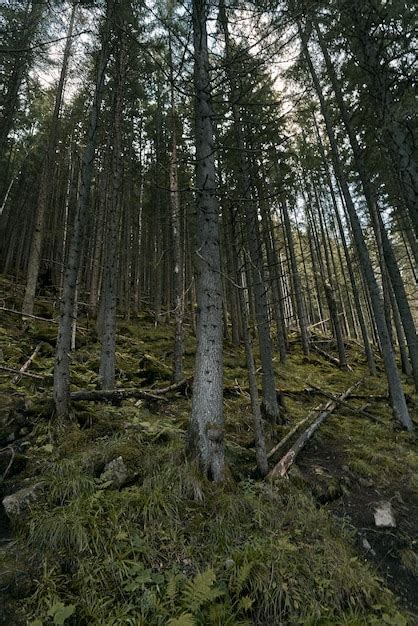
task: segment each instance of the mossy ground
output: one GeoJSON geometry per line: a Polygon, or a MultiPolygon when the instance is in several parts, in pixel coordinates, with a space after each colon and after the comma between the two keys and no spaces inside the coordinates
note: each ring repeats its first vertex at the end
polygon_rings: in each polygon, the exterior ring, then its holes
{"type": "MultiPolygon", "coordinates": [[[[184,437],[190,410],[190,398],[177,393],[158,403],[124,401],[119,405],[78,403],[75,421],[64,426],[49,419],[55,325],[2,313],[1,346],[6,366],[18,368],[41,340],[44,346],[29,371],[46,377],[42,383],[26,377],[13,386],[8,375],[1,377],[0,395],[9,405],[20,398],[30,399],[33,430],[26,436],[25,465],[18,475],[11,472],[3,485],[6,494],[27,481],[46,481],[43,495],[2,551],[2,571],[29,569],[32,585],[13,594],[13,623],[64,624],[133,625],[166,625],[305,624],[320,625],[414,624],[418,562],[416,536],[418,515],[418,449],[415,435],[399,431],[392,420],[387,400],[371,400],[367,409],[385,422],[380,425],[340,408],[322,426],[300,456],[289,477],[273,485],[259,479],[254,472],[255,460],[244,352],[225,342],[225,398],[227,481],[221,488],[206,481],[184,457],[184,437]],[[122,455],[131,475],[127,486],[118,491],[100,483],[97,477],[106,462],[122,455]],[[373,528],[372,503],[390,498],[399,524],[392,532],[373,528]]],[[[315,354],[305,359],[295,338],[285,367],[276,362],[277,386],[285,391],[282,410],[286,424],[265,427],[269,449],[300,419],[328,399],[301,391],[311,382],[332,393],[341,392],[361,377],[366,377],[357,395],[386,395],[385,378],[368,378],[361,353],[354,343],[348,347],[352,372],[341,372],[315,354]]],[[[152,316],[145,314],[118,324],[117,386],[163,387],[170,379],[173,328],[169,325],[154,326],[152,316]]],[[[73,388],[96,387],[99,350],[92,323],[80,318],[80,341],[72,359],[73,388]]],[[[193,374],[194,342],[190,332],[186,341],[185,376],[193,374]]],[[[18,292],[5,301],[10,308],[18,307],[18,292]]],[[[405,382],[412,413],[415,406],[411,387],[405,382]]],[[[10,585],[3,586],[4,597],[11,603],[10,585]]],[[[39,314],[52,315],[46,300],[39,314]]],[[[368,400],[352,399],[352,406],[363,406],[368,400]]]]}

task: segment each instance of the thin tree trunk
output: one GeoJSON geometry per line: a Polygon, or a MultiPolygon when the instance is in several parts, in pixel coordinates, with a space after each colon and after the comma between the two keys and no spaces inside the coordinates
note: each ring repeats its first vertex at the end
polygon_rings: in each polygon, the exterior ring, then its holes
{"type": "MultiPolygon", "coordinates": [[[[380,213],[376,203],[376,193],[366,169],[363,152],[359,144],[350,119],[344,99],[332,62],[325,44],[318,24],[314,22],[315,28],[327,68],[327,72],[336,98],[342,120],[348,135],[353,153],[356,166],[359,174],[369,211],[374,224],[382,268],[382,280],[384,280],[383,275],[387,269],[394,292],[408,347],[416,390],[418,391],[418,337],[403,282],[392,246],[380,213]]],[[[390,300],[390,293],[386,299],[390,300]]]]}
{"type": "Polygon", "coordinates": [[[122,129],[124,106],[124,86],[125,82],[127,54],[124,28],[126,24],[118,14],[116,19],[120,28],[115,64],[115,76],[113,118],[113,134],[111,164],[111,197],[109,211],[108,230],[106,242],[102,293],[101,298],[100,331],[99,335],[101,346],[100,371],[99,369],[101,386],[103,390],[113,389],[115,385],[115,371],[116,359],[115,355],[116,341],[116,317],[119,281],[118,280],[118,273],[120,261],[120,223],[122,203],[121,191],[122,179],[122,129]]]}
{"type": "Polygon", "coordinates": [[[379,289],[376,280],[356,209],[352,200],[340,159],[336,140],[327,104],[324,98],[318,77],[309,54],[306,38],[299,25],[299,31],[306,61],[308,65],[317,95],[320,101],[321,109],[324,118],[331,147],[331,154],[335,173],[341,187],[349,217],[360,261],[368,287],[380,341],[390,393],[392,407],[394,415],[407,430],[413,430],[413,425],[408,410],[389,336],[384,315],[379,289]]]}
{"type": "Polygon", "coordinates": [[[266,250],[272,297],[272,307],[276,324],[277,342],[281,362],[285,364],[286,358],[286,339],[285,324],[283,306],[283,296],[278,274],[278,269],[279,263],[276,252],[275,246],[273,246],[274,232],[272,232],[272,223],[268,208],[265,201],[262,197],[262,190],[259,183],[258,191],[262,220],[261,220],[263,239],[266,250]]]}
{"type": "Polygon", "coordinates": [[[32,0],[30,4],[30,9],[26,12],[23,24],[21,29],[22,37],[16,41],[17,50],[13,53],[14,59],[11,72],[8,79],[5,93],[2,99],[2,109],[0,115],[0,150],[4,153],[7,139],[12,128],[17,106],[19,91],[25,74],[28,68],[30,60],[30,47],[45,10],[45,5],[37,0],[32,0]]]}
{"type": "Polygon", "coordinates": [[[57,415],[63,418],[69,417],[70,407],[70,374],[69,369],[70,363],[69,356],[71,344],[71,331],[78,273],[81,253],[87,219],[88,199],[89,199],[97,138],[98,120],[102,101],[105,73],[109,56],[109,43],[111,19],[116,0],[107,0],[106,15],[102,36],[102,45],[98,62],[95,90],[91,110],[86,145],[82,158],[81,171],[81,183],[74,221],[73,231],[69,247],[68,256],[64,278],[60,317],[54,368],[54,400],[57,415]]]}
{"type": "Polygon", "coordinates": [[[58,139],[59,119],[63,96],[64,86],[67,74],[72,42],[72,36],[76,12],[77,4],[75,1],[72,6],[60,76],[55,97],[54,111],[53,111],[47,146],[42,168],[40,184],[35,213],[35,220],[28,263],[28,269],[26,287],[22,308],[23,312],[31,314],[33,313],[38,276],[41,265],[45,215],[48,205],[51,190],[50,177],[54,164],[56,147],[58,139]]]}
{"type": "Polygon", "coordinates": [[[256,458],[258,470],[263,477],[268,473],[268,465],[262,419],[259,400],[255,365],[249,323],[248,309],[244,297],[242,285],[239,290],[240,306],[243,318],[243,327],[244,343],[246,358],[252,412],[255,442],[256,458]]]}
{"type": "Polygon", "coordinates": [[[282,211],[284,223],[284,227],[288,244],[289,251],[291,272],[296,304],[299,326],[301,334],[302,348],[305,355],[308,355],[310,350],[309,345],[309,335],[307,325],[306,313],[302,293],[299,271],[297,266],[296,257],[291,226],[287,207],[284,202],[282,205],[282,211]]]}
{"type": "Polygon", "coordinates": [[[171,35],[169,33],[170,77],[171,99],[171,144],[170,167],[170,196],[171,218],[172,244],[172,250],[174,266],[174,312],[175,322],[173,367],[174,371],[174,381],[179,382],[183,377],[183,329],[184,307],[184,267],[182,255],[181,233],[180,197],[178,183],[177,142],[176,121],[176,109],[174,89],[174,80],[172,64],[171,35]]]}
{"type": "Polygon", "coordinates": [[[263,410],[268,419],[275,421],[279,419],[279,408],[277,400],[274,369],[272,359],[272,350],[270,333],[266,287],[264,272],[261,239],[258,218],[258,212],[251,193],[251,181],[244,140],[243,131],[238,102],[239,98],[232,67],[232,61],[227,17],[223,0],[220,1],[219,8],[219,16],[225,40],[225,50],[226,72],[230,88],[231,108],[233,116],[235,138],[239,153],[239,184],[240,196],[243,202],[246,240],[248,247],[253,286],[255,310],[257,325],[262,370],[263,410]]]}

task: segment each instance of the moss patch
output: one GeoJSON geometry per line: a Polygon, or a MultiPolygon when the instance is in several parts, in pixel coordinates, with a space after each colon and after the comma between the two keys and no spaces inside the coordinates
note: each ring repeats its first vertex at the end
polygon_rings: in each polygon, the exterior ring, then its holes
{"type": "MultiPolygon", "coordinates": [[[[164,403],[125,401],[119,405],[78,403],[75,423],[63,426],[51,422],[52,342],[44,349],[31,370],[45,377],[41,385],[25,377],[13,386],[7,376],[2,377],[1,394],[31,401],[31,430],[25,450],[26,465],[19,477],[5,482],[5,489],[14,490],[24,479],[45,481],[45,491],[17,532],[16,545],[24,566],[28,547],[38,583],[17,601],[22,620],[37,620],[50,625],[58,610],[68,613],[66,624],[93,624],[194,625],[276,624],[349,625],[414,624],[413,607],[395,585],[389,590],[390,580],[378,561],[362,547],[361,528],[369,523],[368,541],[380,555],[367,515],[377,492],[392,500],[400,524],[396,544],[380,544],[391,547],[399,572],[417,580],[413,519],[418,518],[418,450],[415,436],[396,430],[386,399],[367,400],[366,396],[386,396],[385,378],[368,378],[363,356],[357,346],[349,344],[349,359],[353,372],[342,372],[316,355],[305,358],[297,341],[292,341],[292,353],[283,367],[275,358],[277,387],[288,392],[284,398],[285,425],[265,427],[269,449],[313,408],[325,404],[328,399],[302,391],[311,383],[333,393],[341,392],[361,377],[366,377],[351,405],[366,408],[384,423],[374,423],[341,407],[319,429],[286,479],[273,486],[254,478],[255,452],[243,350],[225,344],[225,385],[239,391],[225,396],[227,480],[222,489],[208,482],[185,460],[184,445],[191,399],[175,393],[164,403]],[[121,491],[112,490],[98,480],[105,463],[122,455],[131,479],[121,491]]],[[[119,324],[117,346],[117,386],[164,386],[171,377],[172,326],[154,326],[153,316],[146,313],[119,324]]],[[[17,368],[46,333],[43,322],[26,323],[12,315],[4,317],[0,339],[6,364],[17,368]]],[[[95,388],[98,383],[99,346],[90,327],[71,357],[72,388],[95,388]]],[[[193,373],[194,337],[186,336],[185,374],[193,373]]],[[[405,381],[412,412],[415,406],[411,386],[405,381]]],[[[87,329],[88,321],[80,318],[80,324],[87,329]]],[[[6,565],[10,552],[1,557],[6,565]]]]}

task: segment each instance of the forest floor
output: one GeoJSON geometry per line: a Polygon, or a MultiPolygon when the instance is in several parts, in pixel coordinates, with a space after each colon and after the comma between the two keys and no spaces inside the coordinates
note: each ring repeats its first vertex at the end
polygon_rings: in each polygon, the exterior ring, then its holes
{"type": "MultiPolygon", "coordinates": [[[[269,451],[302,417],[328,401],[309,384],[336,395],[364,376],[363,382],[348,402],[354,407],[365,407],[380,423],[340,406],[319,428],[286,477],[272,484],[257,477],[244,352],[225,341],[225,400],[227,479],[222,487],[204,481],[184,457],[184,439],[190,408],[190,390],[167,394],[157,401],[127,400],[118,404],[77,402],[72,423],[58,423],[51,416],[52,378],[56,323],[23,317],[2,310],[0,331],[1,367],[20,368],[39,343],[40,350],[27,372],[42,378],[23,377],[14,383],[12,373],[0,370],[0,474],[2,498],[26,486],[39,485],[35,500],[11,524],[0,506],[0,624],[149,625],[187,626],[251,624],[366,625],[418,625],[418,450],[416,434],[400,431],[390,415],[385,377],[368,378],[361,350],[353,341],[346,344],[352,372],[341,371],[318,355],[303,356],[297,335],[291,337],[291,353],[285,366],[274,360],[285,424],[265,426],[269,451]],[[377,528],[374,522],[373,509],[380,501],[390,501],[397,523],[395,528],[377,528]],[[106,462],[122,457],[128,474],[118,490],[103,472],[106,462]]],[[[163,322],[156,327],[152,315],[146,313],[118,323],[117,386],[156,389],[170,384],[173,327],[163,322]]],[[[97,387],[99,348],[93,322],[81,317],[76,351],[72,353],[72,389],[97,387]]],[[[8,309],[20,309],[22,290],[2,278],[1,304],[8,309]]],[[[185,344],[185,377],[193,374],[194,341],[190,331],[185,344]]],[[[35,312],[46,319],[54,315],[50,298],[40,298],[35,312]]],[[[418,420],[417,399],[410,384],[403,381],[413,419],[418,420]]]]}

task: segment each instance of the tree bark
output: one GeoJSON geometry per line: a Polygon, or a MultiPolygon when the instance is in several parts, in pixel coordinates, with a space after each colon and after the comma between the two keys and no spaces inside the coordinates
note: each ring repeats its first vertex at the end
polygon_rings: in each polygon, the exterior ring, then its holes
{"type": "Polygon", "coordinates": [[[126,51],[125,31],[126,23],[118,13],[115,20],[119,28],[115,64],[115,72],[113,114],[113,134],[111,161],[111,195],[108,219],[108,229],[104,254],[105,258],[102,291],[100,305],[101,309],[100,316],[99,336],[101,345],[101,353],[99,374],[102,389],[106,390],[114,388],[115,382],[115,370],[116,360],[115,356],[116,340],[116,317],[119,281],[118,275],[120,256],[120,222],[122,203],[121,191],[122,177],[122,129],[124,105],[124,89],[126,69],[126,51]]]}
{"type": "Polygon", "coordinates": [[[106,15],[103,27],[101,49],[98,61],[96,82],[88,129],[86,144],[82,159],[81,170],[81,185],[74,220],[73,231],[69,247],[67,262],[64,276],[59,325],[54,368],[54,399],[57,416],[68,419],[70,411],[70,373],[69,369],[70,363],[69,356],[71,345],[71,332],[78,273],[85,229],[87,221],[87,214],[97,138],[98,122],[103,94],[104,80],[109,57],[109,41],[111,20],[116,0],[107,0],[106,15]]]}
{"type": "Polygon", "coordinates": [[[397,261],[384,224],[376,202],[376,192],[366,169],[363,152],[360,146],[349,116],[342,91],[320,29],[316,21],[314,21],[315,28],[327,68],[327,72],[335,95],[341,117],[349,138],[357,170],[359,174],[370,215],[375,227],[376,238],[380,252],[382,275],[387,271],[393,288],[409,351],[415,387],[418,392],[418,338],[404,285],[397,261]]]}
{"type": "Polygon", "coordinates": [[[63,56],[60,76],[55,97],[55,101],[48,138],[48,142],[42,168],[40,183],[35,213],[35,220],[28,262],[27,279],[22,311],[29,314],[33,313],[38,276],[41,265],[45,215],[50,197],[51,185],[51,172],[54,166],[56,147],[58,139],[59,119],[63,96],[64,86],[66,78],[71,51],[73,30],[76,12],[77,3],[73,2],[67,33],[67,38],[63,56]]]}
{"type": "Polygon", "coordinates": [[[296,257],[291,226],[287,207],[284,202],[282,205],[282,211],[284,223],[284,227],[288,244],[293,285],[295,297],[297,312],[302,343],[302,348],[305,355],[309,355],[309,336],[307,326],[306,312],[302,292],[299,271],[297,266],[296,257]]]}
{"type": "Polygon", "coordinates": [[[195,95],[196,186],[197,190],[197,211],[196,292],[198,312],[196,332],[197,342],[191,418],[189,423],[187,449],[189,458],[195,459],[205,475],[217,482],[222,482],[224,475],[224,430],[223,407],[223,327],[222,286],[220,262],[220,240],[218,218],[218,207],[215,169],[210,74],[206,23],[209,3],[205,0],[193,0],[194,83],[195,95]]]}
{"type": "Polygon", "coordinates": [[[356,209],[352,200],[340,159],[336,140],[328,107],[322,92],[321,85],[309,54],[306,37],[299,25],[299,31],[305,56],[319,101],[326,126],[331,149],[332,160],[336,176],[340,185],[351,224],[354,239],[356,243],[359,258],[370,295],[372,306],[380,341],[390,393],[392,407],[394,415],[407,430],[413,430],[413,425],[408,410],[389,336],[384,314],[378,285],[376,280],[356,209]]]}
{"type": "Polygon", "coordinates": [[[288,451],[268,474],[268,479],[273,480],[283,477],[287,472],[289,468],[294,462],[299,453],[320,426],[325,420],[338,406],[338,401],[343,401],[350,395],[353,390],[359,386],[362,381],[360,380],[348,389],[335,400],[328,402],[317,418],[314,421],[300,436],[288,451]]]}
{"type": "Polygon", "coordinates": [[[177,141],[176,116],[176,105],[175,101],[171,35],[169,32],[170,80],[171,110],[171,149],[169,170],[170,184],[170,196],[172,243],[172,248],[174,268],[174,314],[175,322],[173,368],[173,377],[175,382],[179,382],[183,376],[183,329],[184,307],[184,267],[182,255],[181,234],[180,197],[179,191],[178,182],[177,141]]]}
{"type": "Polygon", "coordinates": [[[272,350],[269,323],[268,308],[261,238],[258,217],[258,212],[251,193],[251,178],[246,153],[242,126],[238,103],[240,99],[233,72],[233,62],[230,51],[230,43],[227,17],[223,0],[220,1],[219,8],[219,17],[225,40],[225,69],[230,89],[230,105],[233,116],[233,123],[236,142],[239,153],[239,188],[244,210],[244,221],[246,240],[248,246],[249,258],[253,286],[255,310],[262,370],[262,377],[263,399],[262,403],[263,411],[268,419],[276,422],[279,418],[279,409],[275,387],[275,377],[272,359],[272,350]]]}

